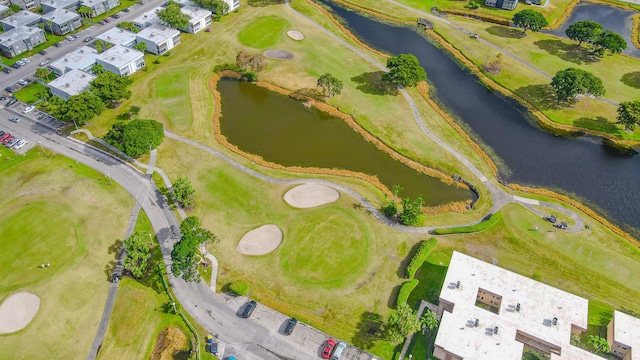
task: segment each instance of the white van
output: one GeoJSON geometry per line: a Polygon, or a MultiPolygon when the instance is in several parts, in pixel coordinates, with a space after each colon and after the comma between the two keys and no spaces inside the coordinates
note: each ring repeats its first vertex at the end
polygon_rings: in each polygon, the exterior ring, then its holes
{"type": "Polygon", "coordinates": [[[26,114],[34,110],[35,108],[34,106],[30,106],[26,108],[21,112],[25,114],[26,114]]]}
{"type": "Polygon", "coordinates": [[[341,357],[347,345],[343,342],[340,342],[336,347],[331,358],[331,360],[340,360],[341,357]]]}

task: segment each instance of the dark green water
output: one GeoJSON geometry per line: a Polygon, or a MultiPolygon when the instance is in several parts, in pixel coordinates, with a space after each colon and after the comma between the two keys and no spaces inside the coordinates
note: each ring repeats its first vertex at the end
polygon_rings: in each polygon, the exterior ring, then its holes
{"type": "Polygon", "coordinates": [[[298,101],[246,82],[225,79],[218,82],[218,90],[221,95],[222,117],[220,121],[222,134],[226,136],[229,142],[247,153],[258,155],[268,161],[287,166],[311,167],[345,169],[377,176],[383,184],[390,188],[394,185],[400,185],[403,189],[400,195],[414,197],[422,194],[427,206],[434,206],[450,202],[475,199],[475,195],[469,190],[446,184],[438,179],[418,172],[403,164],[377,148],[352,129],[342,120],[315,109],[308,109],[298,101]]]}

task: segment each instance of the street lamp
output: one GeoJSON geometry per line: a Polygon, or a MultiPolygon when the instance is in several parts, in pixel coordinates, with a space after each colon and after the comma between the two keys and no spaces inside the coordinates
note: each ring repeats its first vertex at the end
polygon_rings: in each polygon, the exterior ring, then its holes
{"type": "Polygon", "coordinates": [[[38,145],[41,147],[43,154],[45,150],[44,149],[41,143],[41,141],[38,141],[38,145]]]}
{"type": "Polygon", "coordinates": [[[111,187],[113,184],[112,185],[112,180],[109,173],[107,173],[106,176],[109,180],[110,182],[111,187]]]}

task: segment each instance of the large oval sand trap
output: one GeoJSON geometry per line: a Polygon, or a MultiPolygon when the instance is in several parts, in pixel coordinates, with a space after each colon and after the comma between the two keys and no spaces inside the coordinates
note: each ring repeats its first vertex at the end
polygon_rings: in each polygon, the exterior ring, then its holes
{"type": "Polygon", "coordinates": [[[284,200],[290,205],[299,208],[310,208],[330,203],[339,199],[340,193],[336,190],[327,186],[316,184],[304,184],[295,187],[288,191],[284,196],[284,200]]]}
{"type": "Polygon", "coordinates": [[[298,41],[300,41],[304,39],[304,35],[299,31],[295,30],[289,30],[288,32],[287,30],[287,35],[292,39],[298,41]]]}
{"type": "Polygon", "coordinates": [[[18,292],[7,297],[0,305],[0,334],[11,333],[22,329],[28,325],[38,311],[40,303],[40,300],[38,296],[29,292],[18,292]]]}
{"type": "Polygon", "coordinates": [[[281,242],[283,235],[280,229],[275,225],[267,224],[246,233],[241,239],[237,246],[237,251],[242,254],[247,255],[263,255],[271,252],[277,248],[281,242]]]}

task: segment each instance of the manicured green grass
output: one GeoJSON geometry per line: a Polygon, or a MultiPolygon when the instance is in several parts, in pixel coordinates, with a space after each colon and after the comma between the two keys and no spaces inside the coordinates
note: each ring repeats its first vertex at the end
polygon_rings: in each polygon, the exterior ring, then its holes
{"type": "Polygon", "coordinates": [[[0,336],[1,357],[8,358],[48,359],[55,358],[85,358],[96,332],[109,287],[108,274],[113,256],[109,249],[124,233],[133,200],[125,191],[116,185],[112,186],[102,175],[93,170],[61,156],[42,152],[39,147],[31,150],[23,157],[17,157],[3,146],[0,150],[0,191],[3,195],[0,201],[0,254],[0,272],[3,280],[0,284],[0,301],[15,291],[30,291],[39,296],[41,301],[39,311],[29,325],[16,333],[0,336]],[[51,263],[49,268],[37,268],[41,263],[51,263]]]}
{"type": "Polygon", "coordinates": [[[34,82],[16,91],[13,95],[15,98],[28,104],[32,104],[41,99],[37,96],[42,93],[43,89],[48,91],[48,89],[45,85],[35,82],[34,82]]]}
{"type": "Polygon", "coordinates": [[[474,225],[457,227],[435,229],[433,234],[440,235],[455,234],[476,232],[485,230],[496,224],[501,221],[503,217],[501,212],[499,211],[494,214],[488,219],[474,225]]]}
{"type": "Polygon", "coordinates": [[[280,252],[280,262],[285,274],[297,282],[307,285],[321,285],[328,288],[338,289],[352,284],[353,279],[361,276],[362,269],[366,267],[370,255],[371,229],[357,217],[342,207],[325,206],[298,215],[296,221],[283,231],[286,239],[280,252]]]}
{"type": "Polygon", "coordinates": [[[164,113],[171,124],[171,128],[181,132],[187,130],[191,127],[192,121],[192,117],[191,104],[188,96],[184,95],[189,93],[189,76],[184,76],[189,70],[193,71],[193,67],[184,71],[167,72],[157,77],[154,82],[155,95],[159,101],[161,101],[163,105],[160,110],[164,113]]]}
{"type": "Polygon", "coordinates": [[[264,49],[275,45],[282,40],[282,39],[290,25],[289,21],[284,18],[276,16],[264,16],[256,19],[252,22],[244,27],[238,34],[238,40],[245,45],[253,48],[264,49]]]}
{"type": "MultiPolygon", "coordinates": [[[[437,302],[446,274],[448,267],[442,265],[436,264],[434,260],[430,257],[423,265],[417,273],[415,279],[419,281],[418,285],[411,293],[407,302],[410,306],[414,307],[423,299],[430,302],[435,303],[437,302]]],[[[450,259],[447,259],[447,265],[448,263],[450,259]]],[[[447,254],[444,256],[448,256],[451,254],[447,254]]]]}

